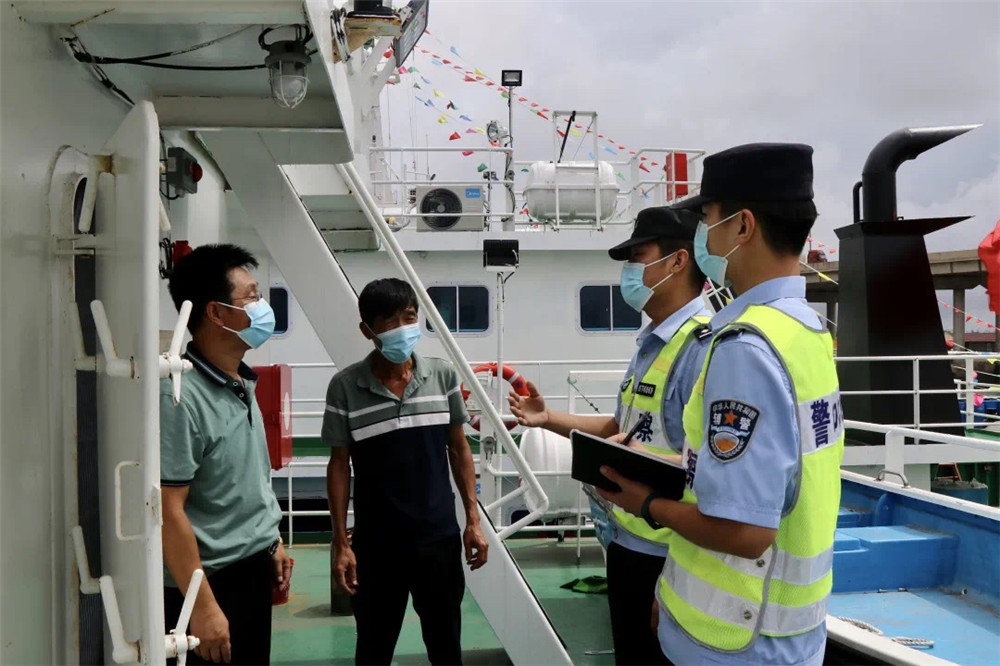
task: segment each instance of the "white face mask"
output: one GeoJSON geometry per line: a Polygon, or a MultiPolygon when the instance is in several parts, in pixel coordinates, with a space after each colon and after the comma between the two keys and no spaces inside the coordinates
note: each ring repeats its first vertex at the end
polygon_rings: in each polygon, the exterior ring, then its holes
{"type": "Polygon", "coordinates": [[[644,272],[646,268],[658,264],[671,258],[677,252],[671,254],[649,263],[645,264],[634,262],[628,262],[624,264],[622,269],[620,287],[623,299],[635,310],[641,312],[653,295],[655,289],[672,277],[673,273],[669,274],[652,287],[644,285],[644,272]]]}
{"type": "Polygon", "coordinates": [[[731,287],[731,281],[727,281],[726,274],[728,263],[728,257],[741,246],[735,245],[725,256],[711,255],[707,246],[708,232],[738,215],[743,211],[739,211],[710,226],[703,222],[699,222],[694,242],[695,259],[697,264],[703,273],[714,282],[722,287],[731,287]]]}

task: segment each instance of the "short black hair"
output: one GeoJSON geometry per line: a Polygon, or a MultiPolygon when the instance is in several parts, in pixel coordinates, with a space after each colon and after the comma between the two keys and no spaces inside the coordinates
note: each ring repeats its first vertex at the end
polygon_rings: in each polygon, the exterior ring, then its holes
{"type": "Polygon", "coordinates": [[[364,288],[358,298],[358,307],[362,321],[371,328],[374,324],[376,318],[389,318],[401,311],[411,306],[419,312],[419,305],[414,290],[408,282],[395,278],[381,278],[368,283],[364,288]]]}
{"type": "Polygon", "coordinates": [[[660,249],[662,257],[666,257],[673,253],[683,249],[688,252],[689,258],[688,264],[689,268],[689,286],[696,289],[700,292],[704,285],[705,281],[705,276],[697,264],[694,257],[694,246],[693,241],[689,240],[666,237],[661,237],[654,240],[660,249]]]}
{"type": "Polygon", "coordinates": [[[193,306],[188,323],[188,329],[192,334],[196,332],[204,319],[206,306],[211,302],[219,302],[229,304],[234,286],[229,279],[229,271],[235,268],[257,268],[259,264],[256,258],[244,248],[230,244],[210,244],[200,246],[179,260],[169,276],[169,292],[178,311],[185,300],[190,300],[193,306]]]}
{"type": "Polygon", "coordinates": [[[750,210],[761,227],[764,240],[771,249],[780,254],[797,256],[801,254],[818,213],[812,200],[797,202],[721,202],[723,219],[744,209],[750,210]]]}

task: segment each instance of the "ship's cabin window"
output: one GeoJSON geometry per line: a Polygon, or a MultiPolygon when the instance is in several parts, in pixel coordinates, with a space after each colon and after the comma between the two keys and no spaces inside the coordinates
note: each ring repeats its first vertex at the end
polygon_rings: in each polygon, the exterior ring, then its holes
{"type": "Polygon", "coordinates": [[[579,293],[579,321],[581,329],[586,332],[637,331],[641,325],[641,314],[633,309],[623,300],[619,284],[602,284],[581,286],[579,293]]]}
{"type": "Polygon", "coordinates": [[[289,326],[289,295],[287,289],[283,287],[270,287],[268,301],[272,308],[275,314],[275,324],[274,335],[281,335],[287,333],[289,326]]]}
{"type": "MultiPolygon", "coordinates": [[[[477,285],[446,285],[428,287],[428,293],[451,332],[459,334],[466,333],[485,333],[489,328],[489,291],[485,286],[477,285]]],[[[433,327],[430,321],[425,318],[425,326],[428,331],[433,332],[433,327]]]]}

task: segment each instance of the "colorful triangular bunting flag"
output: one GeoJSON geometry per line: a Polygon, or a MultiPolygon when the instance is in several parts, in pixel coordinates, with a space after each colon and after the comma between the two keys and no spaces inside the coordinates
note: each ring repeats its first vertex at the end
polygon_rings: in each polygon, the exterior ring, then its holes
{"type": "Polygon", "coordinates": [[[458,132],[454,132],[449,136],[449,140],[453,141],[461,138],[461,136],[458,132]]]}
{"type": "Polygon", "coordinates": [[[444,98],[445,96],[443,93],[437,90],[434,90],[433,93],[435,97],[444,98]]]}
{"type": "Polygon", "coordinates": [[[461,57],[458,52],[455,46],[451,46],[449,49],[451,53],[455,55],[456,56],[461,57]]]}
{"type": "Polygon", "coordinates": [[[481,173],[487,170],[488,166],[484,163],[482,163],[477,167],[477,171],[481,173]]]}
{"type": "Polygon", "coordinates": [[[466,157],[471,155],[474,154],[474,151],[462,151],[462,155],[466,157]]]}
{"type": "Polygon", "coordinates": [[[465,115],[460,115],[459,118],[464,121],[467,122],[472,122],[472,119],[469,117],[465,115]]]}
{"type": "Polygon", "coordinates": [[[436,121],[440,124],[445,124],[449,121],[448,120],[446,116],[442,115],[436,121]]]}

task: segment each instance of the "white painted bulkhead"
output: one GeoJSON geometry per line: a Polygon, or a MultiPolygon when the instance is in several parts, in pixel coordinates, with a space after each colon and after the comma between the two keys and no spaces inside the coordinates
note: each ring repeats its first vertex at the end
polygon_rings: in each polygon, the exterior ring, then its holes
{"type": "Polygon", "coordinates": [[[75,635],[76,611],[75,575],[69,533],[76,511],[75,469],[71,469],[64,444],[76,435],[64,429],[64,412],[76,406],[61,402],[60,380],[51,365],[56,338],[53,332],[53,283],[56,272],[46,199],[50,167],[60,146],[69,145],[85,152],[99,150],[128,112],[125,105],[108,94],[83,69],[69,60],[46,26],[23,23],[8,2],[0,8],[0,153],[3,159],[0,222],[0,442],[0,582],[0,662],[7,664],[73,663],[77,658],[76,644],[68,637],[75,635]]]}

